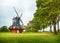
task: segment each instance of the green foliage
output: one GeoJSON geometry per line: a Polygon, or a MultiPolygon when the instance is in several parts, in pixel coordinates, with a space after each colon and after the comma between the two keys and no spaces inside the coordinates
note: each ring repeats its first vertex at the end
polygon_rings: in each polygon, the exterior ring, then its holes
{"type": "Polygon", "coordinates": [[[8,29],[11,30],[13,28],[12,24],[11,27],[10,25],[8,29]]]}
{"type": "Polygon", "coordinates": [[[32,31],[30,26],[26,25],[28,26],[25,26],[26,33],[27,32],[31,32],[32,31]]]}
{"type": "Polygon", "coordinates": [[[37,0],[36,3],[37,9],[35,13],[34,12],[34,17],[31,23],[30,22],[28,23],[33,25],[29,26],[34,29],[32,30],[39,30],[44,29],[49,26],[51,25],[51,21],[54,26],[54,32],[56,33],[55,29],[56,31],[56,22],[57,18],[60,14],[60,1],[58,0],[37,0]]]}
{"type": "Polygon", "coordinates": [[[56,22],[57,18],[60,14],[60,1],[58,0],[37,0],[37,8],[38,8],[35,13],[34,15],[34,19],[38,20],[40,24],[40,27],[44,28],[50,25],[51,20],[52,22],[52,23],[54,26],[54,32],[56,33],[55,29],[56,31],[56,22]]]}
{"type": "Polygon", "coordinates": [[[0,28],[0,32],[9,32],[9,29],[8,31],[7,26],[3,26],[0,28]]]}
{"type": "Polygon", "coordinates": [[[37,4],[36,5],[38,9],[39,9],[43,7],[50,2],[54,0],[37,0],[36,2],[37,4]]]}

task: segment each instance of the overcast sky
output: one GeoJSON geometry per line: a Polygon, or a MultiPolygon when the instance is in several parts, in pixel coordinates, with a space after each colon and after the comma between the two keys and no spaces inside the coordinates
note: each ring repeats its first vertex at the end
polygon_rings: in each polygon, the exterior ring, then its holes
{"type": "Polygon", "coordinates": [[[12,23],[12,18],[16,16],[16,14],[13,8],[14,5],[20,17],[21,12],[23,14],[21,18],[24,24],[26,25],[29,21],[33,19],[33,15],[36,9],[36,0],[0,0],[0,26],[7,25],[5,26],[10,26],[12,23]]]}

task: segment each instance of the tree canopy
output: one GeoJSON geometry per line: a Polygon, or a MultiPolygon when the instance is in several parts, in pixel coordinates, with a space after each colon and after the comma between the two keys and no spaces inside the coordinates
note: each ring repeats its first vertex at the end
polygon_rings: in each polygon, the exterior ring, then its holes
{"type": "Polygon", "coordinates": [[[57,34],[56,29],[56,22],[57,18],[60,14],[60,0],[37,0],[36,3],[37,9],[35,13],[34,12],[34,17],[32,21],[32,27],[38,30],[38,29],[42,29],[47,28],[45,27],[52,25],[49,23],[53,22],[52,23],[54,27],[54,34],[57,34]]]}

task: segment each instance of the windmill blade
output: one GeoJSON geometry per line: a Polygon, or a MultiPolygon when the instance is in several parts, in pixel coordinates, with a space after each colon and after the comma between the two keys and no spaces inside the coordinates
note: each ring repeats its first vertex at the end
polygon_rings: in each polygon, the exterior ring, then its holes
{"type": "Polygon", "coordinates": [[[16,13],[18,17],[19,16],[14,6],[13,8],[16,13]]]}
{"type": "Polygon", "coordinates": [[[22,20],[20,18],[20,20],[22,24],[23,25],[24,25],[22,20]]]}
{"type": "Polygon", "coordinates": [[[21,12],[20,19],[22,17],[22,13],[21,12]]]}

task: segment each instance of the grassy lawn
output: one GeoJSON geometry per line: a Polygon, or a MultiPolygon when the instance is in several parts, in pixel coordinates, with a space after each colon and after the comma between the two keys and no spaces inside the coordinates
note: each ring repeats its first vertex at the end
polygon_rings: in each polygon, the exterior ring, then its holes
{"type": "Polygon", "coordinates": [[[18,34],[14,33],[0,33],[0,43],[60,43],[60,35],[54,35],[50,33],[22,33],[18,34]]]}

